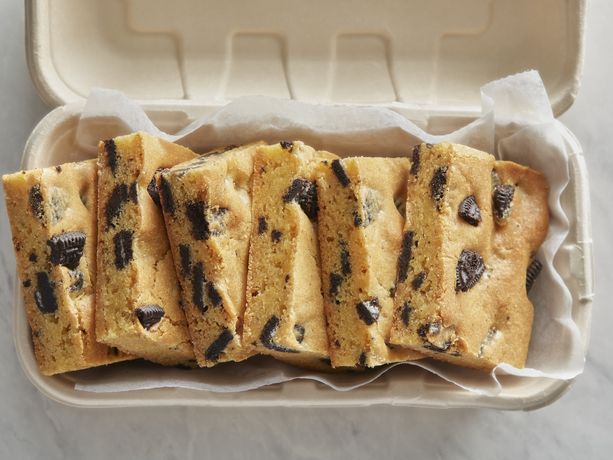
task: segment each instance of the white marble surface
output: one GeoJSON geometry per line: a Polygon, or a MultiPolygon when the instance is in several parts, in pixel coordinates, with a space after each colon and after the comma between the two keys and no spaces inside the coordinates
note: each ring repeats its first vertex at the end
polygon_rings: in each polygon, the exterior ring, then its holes
{"type": "MultiPolygon", "coordinates": [[[[132,458],[162,459],[197,458],[504,458],[610,458],[613,449],[613,368],[610,326],[613,322],[613,312],[607,299],[607,290],[613,286],[613,255],[610,229],[613,225],[609,190],[613,174],[612,149],[606,140],[613,124],[613,55],[610,48],[610,22],[613,17],[613,3],[606,0],[592,0],[588,8],[585,66],[582,89],[575,104],[562,118],[582,142],[591,174],[596,283],[591,345],[585,371],[568,394],[551,406],[532,413],[508,413],[480,410],[437,411],[382,407],[331,410],[251,409],[205,409],[171,408],[94,410],[73,409],[51,402],[38,393],[25,377],[16,359],[10,326],[14,262],[2,191],[0,210],[0,355],[3,365],[0,374],[0,459],[18,458],[75,459],[132,458]]],[[[25,141],[33,126],[49,109],[41,102],[30,81],[25,63],[23,2],[0,0],[0,174],[17,170],[25,141]]]]}

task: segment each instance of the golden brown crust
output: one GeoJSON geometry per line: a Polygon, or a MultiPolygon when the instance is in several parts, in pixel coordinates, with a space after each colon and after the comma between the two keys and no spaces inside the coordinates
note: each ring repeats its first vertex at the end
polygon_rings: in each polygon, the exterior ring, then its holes
{"type": "Polygon", "coordinates": [[[184,314],[180,305],[180,293],[160,207],[154,200],[150,185],[156,171],[196,157],[190,150],[143,133],[135,133],[100,143],[98,162],[99,173],[98,242],[97,320],[96,325],[99,340],[132,354],[158,363],[171,365],[188,362],[194,358],[184,314]]]}
{"type": "Polygon", "coordinates": [[[406,236],[412,231],[407,278],[398,283],[395,304],[395,314],[391,343],[419,350],[433,357],[466,366],[488,369],[503,361],[522,368],[526,360],[532,324],[533,310],[526,293],[526,271],[531,258],[545,238],[548,224],[547,185],[541,174],[510,162],[496,162],[490,155],[457,145],[444,143],[433,146],[422,144],[419,153],[422,168],[408,180],[406,236]],[[472,199],[480,209],[480,222],[474,222],[470,211],[472,199]],[[425,273],[425,281],[419,289],[412,287],[412,281],[421,272],[425,273]],[[437,202],[437,190],[441,192],[437,202]]]}
{"type": "Polygon", "coordinates": [[[317,152],[300,142],[292,142],[258,148],[255,156],[252,195],[252,232],[249,253],[249,267],[247,285],[247,305],[244,324],[244,341],[261,353],[270,354],[298,365],[312,363],[329,357],[319,273],[319,254],[317,238],[317,226],[313,215],[312,200],[314,189],[314,166],[318,160],[336,158],[331,153],[317,152]]]}
{"type": "Polygon", "coordinates": [[[173,203],[171,210],[161,194],[162,202],[165,211],[164,216],[173,254],[177,276],[182,286],[185,310],[196,357],[200,366],[210,367],[220,362],[244,360],[252,355],[252,350],[242,345],[242,324],[245,305],[245,297],[249,240],[251,233],[251,178],[253,167],[253,158],[258,143],[219,153],[206,155],[161,173],[158,181],[159,187],[167,187],[173,203]],[[204,211],[200,220],[193,215],[193,210],[200,206],[204,211]]]}
{"type": "Polygon", "coordinates": [[[3,177],[7,208],[12,229],[17,265],[17,272],[22,287],[27,317],[30,325],[36,359],[43,374],[48,375],[91,367],[129,359],[129,357],[96,341],[94,322],[94,306],[96,227],[96,161],[92,160],[41,169],[22,171],[3,177]]]}
{"type": "Polygon", "coordinates": [[[419,358],[420,354],[401,348],[391,348],[387,345],[392,321],[394,287],[396,274],[395,265],[390,263],[399,253],[404,222],[404,207],[406,199],[406,183],[410,164],[408,158],[377,158],[361,157],[338,160],[334,164],[324,161],[318,168],[319,240],[322,263],[321,273],[331,362],[334,367],[378,366],[386,363],[419,358]]]}

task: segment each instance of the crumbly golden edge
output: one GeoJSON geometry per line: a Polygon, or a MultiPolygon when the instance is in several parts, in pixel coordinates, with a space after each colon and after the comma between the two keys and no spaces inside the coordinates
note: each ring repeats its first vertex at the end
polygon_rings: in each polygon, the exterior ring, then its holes
{"type": "Polygon", "coordinates": [[[420,350],[423,341],[417,338],[416,327],[412,324],[429,322],[432,315],[440,312],[441,293],[436,292],[446,281],[443,277],[443,265],[439,257],[434,256],[431,260],[423,261],[415,256],[415,252],[418,248],[422,253],[441,254],[443,249],[443,236],[441,230],[436,225],[436,220],[440,218],[432,209],[432,200],[427,185],[435,170],[440,164],[435,164],[434,160],[419,157],[419,169],[417,174],[411,174],[407,186],[406,221],[398,261],[395,301],[395,316],[391,333],[391,344],[420,350]],[[420,273],[428,268],[428,279],[424,281],[423,290],[413,294],[411,284],[415,273],[420,273]],[[424,298],[421,303],[423,307],[418,306],[416,297],[420,293],[424,298]],[[421,266],[425,262],[429,267],[421,266]]]}
{"type": "Polygon", "coordinates": [[[98,160],[99,176],[98,276],[100,280],[97,284],[98,314],[97,329],[102,340],[134,355],[165,365],[188,364],[193,358],[193,352],[184,315],[179,305],[180,297],[172,260],[165,232],[160,233],[160,228],[164,228],[161,213],[149,195],[147,188],[157,168],[167,166],[195,157],[191,151],[142,133],[137,133],[100,143],[98,160]],[[155,324],[146,329],[137,318],[136,309],[151,304],[160,305],[164,310],[164,316],[155,324]]]}
{"type": "MultiPolygon", "coordinates": [[[[339,174],[345,174],[348,181],[342,182],[330,164],[319,166],[318,192],[320,199],[320,251],[322,255],[322,275],[332,366],[365,366],[372,367],[386,363],[423,357],[414,351],[387,346],[393,310],[392,292],[395,281],[395,269],[388,270],[389,260],[395,260],[399,249],[404,215],[399,213],[394,202],[395,198],[406,201],[406,176],[409,164],[408,159],[359,157],[340,160],[335,166],[339,174]],[[378,309],[378,318],[369,325],[359,316],[357,306],[362,302],[378,309]],[[337,292],[336,296],[331,295],[330,288],[337,292]],[[375,298],[377,303],[367,303],[375,298]],[[356,343],[356,338],[360,338],[362,343],[356,343]]],[[[363,315],[368,310],[363,308],[363,315]]]]}
{"type": "Polygon", "coordinates": [[[526,276],[517,276],[517,273],[526,274],[529,266],[547,235],[549,226],[549,215],[548,202],[549,186],[543,174],[524,166],[505,161],[496,161],[494,168],[495,172],[494,179],[515,187],[515,197],[507,223],[495,222],[494,245],[494,256],[499,260],[500,272],[497,277],[506,283],[506,288],[497,290],[501,304],[514,305],[515,314],[506,318],[509,334],[515,338],[516,347],[504,348],[496,347],[495,341],[484,348],[484,354],[493,362],[506,362],[518,367],[523,367],[527,359],[533,323],[533,306],[526,291],[526,276]]]}
{"type": "Polygon", "coordinates": [[[483,155],[473,155],[470,151],[465,155],[448,144],[440,144],[430,148],[422,144],[419,171],[410,177],[407,195],[407,222],[405,232],[412,244],[408,274],[403,282],[398,284],[396,296],[396,313],[391,341],[418,350],[437,359],[452,360],[463,365],[470,365],[475,340],[480,340],[481,333],[475,332],[474,328],[484,329],[483,336],[487,333],[485,310],[478,316],[478,322],[468,325],[463,315],[469,310],[479,309],[482,304],[479,298],[486,295],[485,276],[467,292],[457,292],[455,288],[455,270],[459,255],[464,249],[477,250],[483,258],[485,265],[489,265],[489,229],[491,225],[491,216],[488,220],[489,187],[485,187],[487,195],[478,199],[484,213],[484,221],[476,227],[468,226],[457,218],[457,207],[464,195],[471,193],[472,174],[476,171],[485,179],[489,178],[492,159],[483,155]],[[442,170],[446,171],[442,198],[437,205],[432,193],[432,178],[442,170]],[[419,275],[424,277],[419,287],[414,287],[419,275]]]}
{"type": "Polygon", "coordinates": [[[393,362],[420,359],[424,356],[414,351],[392,346],[389,343],[394,307],[393,296],[395,292],[396,268],[393,263],[399,254],[405,217],[407,182],[411,162],[406,158],[381,158],[365,157],[352,160],[358,172],[361,190],[358,194],[358,208],[363,211],[362,222],[369,218],[365,211],[370,207],[373,192],[379,203],[380,211],[385,217],[378,216],[368,225],[360,229],[366,249],[369,280],[369,297],[373,296],[378,299],[380,306],[380,313],[377,321],[369,365],[379,365],[393,362]]]}
{"type": "Polygon", "coordinates": [[[295,202],[284,203],[282,198],[297,177],[313,182],[311,167],[302,165],[318,158],[333,158],[331,154],[318,153],[298,141],[285,150],[279,145],[259,148],[255,158],[252,191],[252,217],[253,227],[250,246],[247,288],[247,305],[244,324],[244,340],[251,343],[260,352],[269,354],[297,365],[311,366],[314,361],[327,359],[327,339],[325,335],[325,322],[319,284],[318,255],[316,229],[295,202]],[[307,284],[313,292],[314,310],[296,305],[291,293],[299,283],[296,278],[307,279],[307,284]],[[304,271],[297,264],[296,254],[312,257],[304,271]],[[303,343],[298,343],[295,325],[305,328],[303,343]],[[310,272],[308,278],[302,278],[302,271],[310,272]],[[266,347],[262,342],[262,337],[267,343],[266,347]],[[316,286],[311,285],[316,277],[316,286]]]}
{"type": "Polygon", "coordinates": [[[200,366],[209,367],[221,362],[245,360],[253,354],[251,348],[242,346],[242,317],[244,313],[248,248],[251,229],[250,190],[253,154],[258,143],[230,150],[212,157],[204,157],[184,163],[158,175],[158,189],[166,188],[167,192],[160,195],[164,210],[164,216],[173,254],[177,276],[182,286],[184,307],[196,357],[200,366]],[[227,233],[209,236],[204,239],[197,238],[186,214],[188,207],[200,202],[205,203],[208,209],[218,210],[227,209],[223,216],[229,229],[227,233]],[[194,280],[202,273],[212,291],[213,301],[207,293],[207,289],[202,289],[202,309],[194,301],[194,280]],[[244,203],[235,202],[232,207],[228,205],[228,198],[238,196],[248,201],[244,203]],[[244,260],[244,272],[237,271],[235,266],[244,260]],[[228,190],[226,180],[231,178],[233,190],[228,190]],[[226,245],[230,245],[231,254],[227,254],[226,245]],[[166,197],[172,202],[167,204],[166,197]]]}
{"type": "MultiPolygon", "coordinates": [[[[440,350],[423,351],[433,357],[460,365],[488,370],[500,362],[507,362],[522,368],[526,358],[532,322],[532,307],[525,293],[525,278],[516,273],[524,273],[530,258],[545,238],[548,223],[547,198],[547,187],[541,174],[513,163],[507,163],[511,169],[519,169],[528,176],[541,178],[529,180],[530,184],[536,184],[528,195],[532,197],[533,206],[541,211],[528,213],[516,212],[522,216],[530,216],[527,221],[520,225],[508,225],[506,229],[516,229],[522,227],[517,238],[511,243],[513,250],[507,252],[506,260],[499,259],[502,240],[510,241],[506,237],[501,239],[500,226],[492,227],[493,250],[493,254],[487,258],[490,269],[488,279],[482,280],[481,287],[494,306],[491,312],[493,316],[488,321],[495,325],[504,324],[509,338],[501,340],[502,336],[496,328],[490,328],[482,341],[470,347],[475,352],[459,354],[458,350],[441,354],[440,350]],[[528,235],[533,235],[530,242],[526,245],[526,229],[532,224],[537,231],[527,231],[528,235]],[[520,257],[507,257],[511,254],[520,254],[520,257]],[[529,246],[528,251],[521,251],[529,246]],[[521,246],[519,251],[515,246],[521,246]]],[[[504,162],[496,162],[497,169],[504,162]]],[[[521,186],[519,190],[520,196],[522,191],[521,186]]],[[[494,219],[489,215],[489,221],[494,219]]],[[[402,311],[397,310],[397,316],[402,311]]]]}
{"type": "MultiPolygon", "coordinates": [[[[321,273],[329,346],[330,359],[333,367],[356,367],[362,360],[362,365],[366,365],[366,357],[369,350],[369,338],[368,327],[355,316],[356,305],[352,301],[356,292],[366,290],[367,280],[362,268],[366,257],[364,243],[360,233],[353,230],[353,216],[346,214],[347,206],[356,211],[358,204],[352,185],[343,186],[335,175],[330,162],[319,164],[317,185],[319,212],[318,219],[321,262],[321,273]]],[[[343,165],[343,160],[336,164],[343,165]]]]}
{"type": "Polygon", "coordinates": [[[48,182],[55,183],[54,176],[62,176],[58,191],[79,194],[79,202],[83,207],[95,205],[95,162],[91,161],[35,170],[23,171],[3,176],[7,208],[12,229],[18,276],[21,282],[27,318],[31,329],[35,355],[42,374],[49,375],[92,367],[129,359],[118,351],[96,342],[93,324],[93,293],[90,279],[96,275],[89,264],[95,259],[95,210],[89,221],[71,222],[61,219],[54,225],[51,220],[52,210],[49,204],[48,182]],[[86,234],[86,243],[78,266],[74,271],[50,263],[48,240],[55,234],[65,231],[80,231],[86,234]],[[48,273],[50,282],[55,285],[53,292],[59,309],[54,313],[44,313],[35,305],[36,272],[48,273]],[[41,218],[36,218],[32,212],[31,193],[33,186],[39,191],[41,218]],[[72,274],[83,281],[74,280],[72,274]],[[70,178],[64,181],[67,171],[70,178]]]}

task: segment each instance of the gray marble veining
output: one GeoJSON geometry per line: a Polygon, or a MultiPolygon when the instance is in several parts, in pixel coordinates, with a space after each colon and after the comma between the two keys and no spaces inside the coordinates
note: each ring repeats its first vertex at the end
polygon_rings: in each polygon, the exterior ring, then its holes
{"type": "MultiPolygon", "coordinates": [[[[379,407],[364,409],[236,409],[232,410],[176,408],[81,410],[65,407],[45,399],[27,380],[17,362],[10,328],[14,263],[3,195],[0,190],[0,354],[3,366],[0,375],[0,459],[19,458],[73,459],[140,458],[154,459],[213,458],[505,458],[513,459],[610,458],[613,450],[613,363],[610,357],[613,313],[607,293],[613,286],[613,254],[610,230],[613,226],[611,190],[613,173],[612,148],[608,136],[613,125],[613,55],[610,50],[609,20],[613,17],[613,4],[604,0],[593,0],[588,7],[585,69],[582,88],[575,105],[561,118],[579,138],[584,148],[591,176],[595,251],[596,288],[591,343],[585,372],[563,398],[551,406],[532,413],[467,410],[442,411],[379,407]]],[[[40,101],[28,76],[24,52],[23,2],[0,0],[0,173],[17,170],[24,143],[33,126],[49,109],[40,101]]]]}

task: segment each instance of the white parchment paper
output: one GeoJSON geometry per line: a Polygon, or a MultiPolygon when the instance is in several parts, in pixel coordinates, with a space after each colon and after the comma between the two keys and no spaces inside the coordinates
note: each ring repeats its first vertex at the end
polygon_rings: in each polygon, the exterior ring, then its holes
{"type": "Polygon", "coordinates": [[[463,128],[443,136],[431,136],[393,110],[375,107],[327,106],[263,97],[246,97],[238,99],[191,124],[175,135],[168,135],[157,128],[138,105],[120,93],[102,89],[94,90],[88,100],[77,129],[77,141],[86,151],[95,152],[100,139],[142,130],[203,152],[220,146],[245,143],[261,139],[271,142],[300,139],[316,148],[330,150],[342,156],[357,155],[405,155],[415,143],[449,141],[465,144],[538,169],[546,175],[551,188],[549,199],[551,222],[548,236],[538,255],[545,266],[530,295],[536,310],[531,344],[526,368],[518,369],[503,363],[489,374],[430,360],[396,364],[360,373],[324,374],[294,368],[265,357],[257,357],[240,364],[228,363],[209,369],[183,370],[133,362],[109,367],[100,372],[94,369],[79,373],[75,388],[82,391],[109,392],[166,387],[178,387],[219,392],[238,392],[295,379],[313,379],[340,391],[347,391],[369,383],[397,365],[419,366],[469,391],[492,396],[502,390],[500,375],[509,374],[522,378],[539,377],[569,380],[583,371],[584,355],[581,334],[571,315],[571,294],[553,265],[554,258],[569,229],[568,220],[560,204],[560,196],[569,181],[568,152],[553,114],[544,86],[537,72],[531,71],[492,82],[482,87],[482,116],[463,128]]]}

